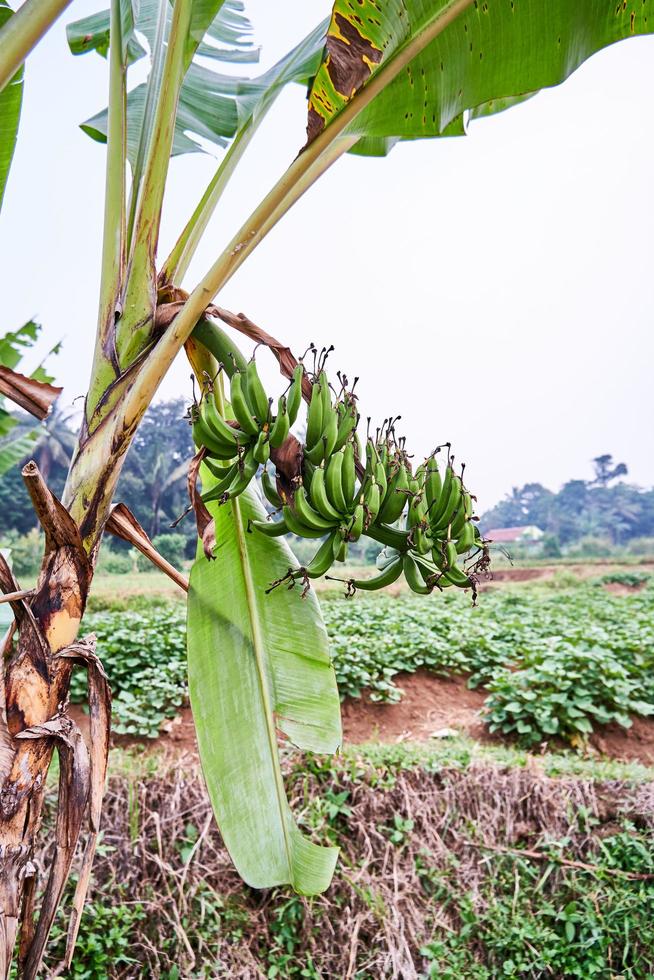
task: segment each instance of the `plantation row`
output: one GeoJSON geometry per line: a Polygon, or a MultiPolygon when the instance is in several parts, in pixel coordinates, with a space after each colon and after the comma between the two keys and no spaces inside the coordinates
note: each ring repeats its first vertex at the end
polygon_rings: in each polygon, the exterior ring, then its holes
{"type": "MultiPolygon", "coordinates": [[[[514,737],[525,746],[558,736],[574,743],[591,732],[595,724],[613,721],[628,726],[630,714],[654,714],[654,586],[628,596],[609,595],[598,583],[562,592],[533,590],[487,592],[476,609],[459,595],[444,594],[438,601],[411,596],[326,600],[323,606],[341,696],[359,697],[364,689],[370,689],[373,700],[397,701],[403,696],[395,675],[424,668],[443,674],[470,674],[470,686],[483,686],[488,692],[486,708],[489,727],[514,737]]],[[[155,738],[164,719],[173,716],[186,699],[185,613],[182,605],[155,605],[150,598],[146,610],[93,612],[88,618],[87,629],[95,631],[114,694],[114,731],[155,738]]],[[[84,678],[81,672],[73,679],[72,700],[84,701],[84,678]]]]}

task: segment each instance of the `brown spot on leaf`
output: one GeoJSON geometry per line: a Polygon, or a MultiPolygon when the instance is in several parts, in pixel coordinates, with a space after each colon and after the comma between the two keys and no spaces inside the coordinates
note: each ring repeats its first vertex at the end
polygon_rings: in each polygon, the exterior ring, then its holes
{"type": "Polygon", "coordinates": [[[363,36],[353,24],[337,12],[335,20],[340,36],[330,33],[326,40],[328,55],[326,67],[336,91],[350,99],[359,88],[366,82],[371,72],[370,63],[378,64],[381,60],[382,52],[363,36]]]}

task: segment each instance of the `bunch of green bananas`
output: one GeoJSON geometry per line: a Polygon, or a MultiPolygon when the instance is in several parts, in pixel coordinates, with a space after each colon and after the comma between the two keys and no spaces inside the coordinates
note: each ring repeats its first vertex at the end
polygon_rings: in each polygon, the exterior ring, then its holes
{"type": "Polygon", "coordinates": [[[403,574],[412,591],[427,595],[437,588],[452,586],[475,590],[473,570],[463,571],[458,559],[473,550],[486,556],[484,543],[473,521],[473,499],[455,472],[450,454],[441,476],[435,453],[414,471],[403,441],[395,439],[394,420],[387,420],[375,439],[367,437],[364,463],[356,429],[359,420],[354,395],[344,389],[334,401],[324,369],[314,378],[308,412],[302,472],[290,497],[280,494],[265,470],[261,482],[265,494],[282,519],[252,522],[252,529],[271,536],[293,533],[303,538],[325,538],[310,562],[298,570],[289,570],[288,578],[309,580],[325,575],[336,561],[345,561],[349,544],[364,534],[385,545],[384,558],[374,579],[348,580],[348,595],[359,589],[368,591],[385,587],[403,574]]]}
{"type": "Polygon", "coordinates": [[[280,495],[265,470],[262,477],[262,488],[268,500],[283,515],[278,522],[252,521],[252,528],[272,536],[289,533],[308,538],[326,538],[312,561],[298,572],[296,576],[311,579],[324,575],[335,561],[345,561],[349,543],[359,539],[378,508],[373,487],[357,480],[358,447],[356,437],[358,417],[354,396],[343,386],[341,393],[334,401],[326,374],[323,369],[314,381],[307,416],[307,427],[301,476],[296,482],[291,496],[280,495]]]}
{"type": "Polygon", "coordinates": [[[288,437],[290,428],[296,420],[302,398],[303,366],[297,365],[287,394],[279,396],[276,415],[272,415],[272,400],[266,395],[253,357],[243,371],[235,369],[231,375],[230,398],[233,420],[227,420],[221,411],[212,386],[208,385],[204,388],[200,401],[191,408],[192,431],[195,444],[206,449],[204,462],[218,482],[203,497],[204,501],[219,500],[223,503],[243,492],[254,477],[260,465],[269,460],[271,448],[279,448],[288,437]]]}

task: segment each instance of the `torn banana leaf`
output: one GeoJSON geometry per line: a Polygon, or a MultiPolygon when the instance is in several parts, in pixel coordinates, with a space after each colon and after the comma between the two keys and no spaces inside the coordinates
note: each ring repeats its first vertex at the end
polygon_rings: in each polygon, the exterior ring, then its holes
{"type": "MultiPolygon", "coordinates": [[[[297,827],[285,794],[278,750],[278,731],[300,748],[316,752],[334,752],[341,743],[340,703],[325,630],[315,594],[300,598],[300,589],[279,588],[266,595],[270,582],[285,575],[289,567],[298,565],[284,541],[247,532],[248,518],[263,519],[266,515],[255,491],[249,488],[240,498],[224,505],[208,504],[216,523],[216,560],[208,561],[200,544],[190,579],[188,618],[188,659],[189,687],[203,771],[219,828],[236,868],[250,886],[261,888],[288,883],[300,894],[318,894],[330,885],[338,849],[315,844],[297,827]]],[[[210,489],[212,477],[203,470],[203,488],[210,489]]]]}

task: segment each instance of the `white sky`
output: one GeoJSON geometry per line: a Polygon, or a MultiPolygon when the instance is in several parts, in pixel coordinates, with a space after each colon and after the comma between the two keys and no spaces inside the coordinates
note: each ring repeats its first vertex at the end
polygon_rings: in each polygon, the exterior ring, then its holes
{"type": "MultiPolygon", "coordinates": [[[[654,80],[654,38],[635,38],[599,53],[565,83],[502,115],[472,124],[468,138],[402,144],[383,161],[348,157],[336,164],[269,236],[219,296],[221,306],[241,311],[300,352],[310,342],[337,345],[331,364],[361,378],[358,390],[363,415],[402,414],[405,433],[418,454],[450,438],[484,510],[517,484],[537,480],[554,489],[569,478],[589,476],[591,458],[605,451],[628,463],[632,482],[654,485],[652,370],[654,307],[652,264],[654,121],[650,107],[654,80]]],[[[19,143],[0,221],[3,312],[0,333],[33,316],[44,322],[45,346],[63,337],[65,349],[53,364],[68,401],[85,392],[95,330],[105,152],[76,127],[105,104],[106,64],[95,55],[72,59],[65,44],[64,23],[102,7],[102,1],[76,0],[30,60],[19,143]]],[[[192,286],[303,144],[306,107],[303,90],[286,90],[267,120],[224,201],[185,284],[192,286]]],[[[263,53],[262,69],[273,63],[329,11],[329,0],[249,0],[248,6],[263,53]]],[[[210,155],[173,160],[160,252],[165,255],[216,167],[210,155]]],[[[180,358],[159,392],[162,396],[190,395],[189,366],[180,358]]],[[[278,389],[270,366],[271,393],[278,389]]]]}

